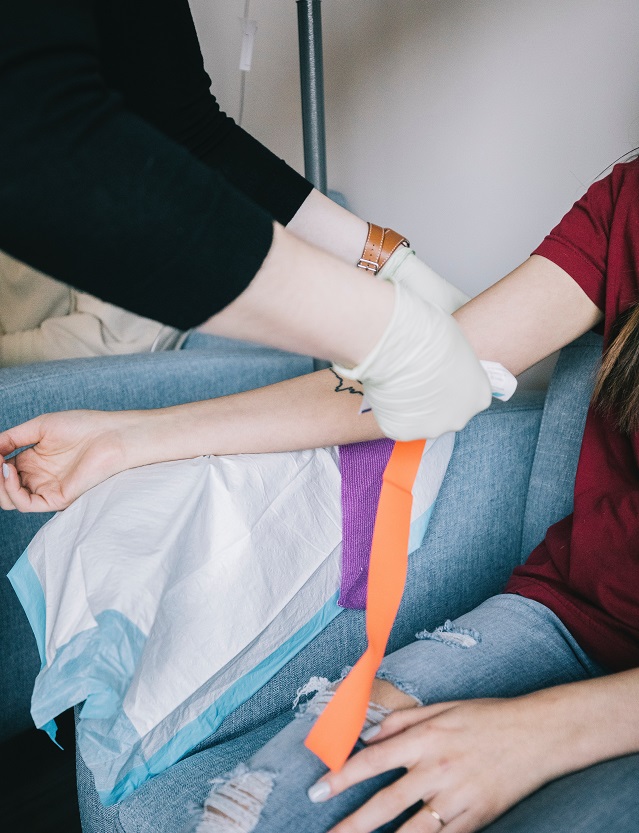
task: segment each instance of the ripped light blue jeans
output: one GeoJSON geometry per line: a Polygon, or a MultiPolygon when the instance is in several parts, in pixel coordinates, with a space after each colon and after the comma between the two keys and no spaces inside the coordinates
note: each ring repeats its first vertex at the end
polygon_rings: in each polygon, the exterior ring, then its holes
{"type": "MultiPolygon", "coordinates": [[[[604,671],[583,652],[557,617],[543,605],[509,593],[492,597],[472,611],[430,632],[418,633],[416,641],[384,658],[378,676],[425,704],[456,699],[515,696],[554,685],[600,676],[604,671]]],[[[297,706],[296,717],[252,756],[215,780],[203,807],[197,807],[182,833],[324,833],[368,799],[372,794],[400,776],[401,770],[394,770],[355,786],[341,795],[320,804],[311,804],[306,791],[327,769],[303,744],[312,722],[332,694],[328,680],[314,679],[305,689],[318,694],[297,706]]],[[[543,789],[488,827],[489,831],[549,831],[638,830],[639,791],[636,787],[637,761],[628,787],[635,796],[632,814],[636,828],[598,823],[589,816],[587,827],[573,826],[574,813],[561,806],[554,812],[552,791],[544,803],[543,789]]],[[[582,811],[595,793],[590,786],[578,791],[576,803],[582,811]]],[[[244,736],[217,747],[227,762],[232,744],[245,745],[248,739],[244,736]]],[[[393,831],[410,815],[411,810],[378,830],[393,831]]],[[[371,706],[367,719],[369,724],[383,719],[383,711],[371,706]]],[[[613,818],[618,822],[623,809],[615,802],[613,818]]],[[[582,772],[561,781],[584,777],[582,772]]],[[[214,767],[215,749],[208,763],[214,767]]]]}

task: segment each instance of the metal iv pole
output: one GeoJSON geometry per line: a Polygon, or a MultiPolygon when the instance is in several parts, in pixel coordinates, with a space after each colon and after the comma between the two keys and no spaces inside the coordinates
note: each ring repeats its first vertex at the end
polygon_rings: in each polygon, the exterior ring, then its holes
{"type": "Polygon", "coordinates": [[[321,10],[321,0],[297,0],[301,94],[305,176],[322,193],[327,194],[324,94],[321,10]]]}

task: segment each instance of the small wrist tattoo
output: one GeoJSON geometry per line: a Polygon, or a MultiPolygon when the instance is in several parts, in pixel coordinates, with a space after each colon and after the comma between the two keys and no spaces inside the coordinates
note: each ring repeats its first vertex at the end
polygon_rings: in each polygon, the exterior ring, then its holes
{"type": "Polygon", "coordinates": [[[331,367],[330,370],[338,381],[338,383],[334,390],[336,392],[346,392],[357,395],[364,396],[363,391],[358,390],[352,386],[344,384],[344,378],[342,377],[331,367]]]}

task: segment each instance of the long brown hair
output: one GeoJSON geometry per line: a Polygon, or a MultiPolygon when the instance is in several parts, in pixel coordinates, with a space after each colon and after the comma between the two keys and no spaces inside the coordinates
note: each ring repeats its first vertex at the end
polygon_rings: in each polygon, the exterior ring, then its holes
{"type": "MultiPolygon", "coordinates": [[[[597,375],[592,396],[592,403],[601,412],[612,418],[619,429],[631,435],[639,430],[639,301],[619,315],[613,325],[610,342],[603,355],[602,362],[597,375]]],[[[634,148],[610,164],[609,168],[622,160],[629,162],[639,159],[639,148],[634,148]]]]}
{"type": "Polygon", "coordinates": [[[639,301],[618,317],[614,324],[611,342],[604,352],[601,365],[597,375],[592,399],[598,410],[611,417],[622,431],[631,434],[639,430],[639,301]]]}

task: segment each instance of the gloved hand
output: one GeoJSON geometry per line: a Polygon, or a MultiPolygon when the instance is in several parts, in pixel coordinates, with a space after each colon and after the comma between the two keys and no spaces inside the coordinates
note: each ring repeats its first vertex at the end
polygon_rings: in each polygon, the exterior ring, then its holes
{"type": "Polygon", "coordinates": [[[389,258],[377,274],[377,278],[388,280],[396,284],[402,283],[425,301],[438,305],[446,312],[451,314],[471,299],[459,289],[448,282],[417,257],[413,249],[401,245],[389,258]]]}
{"type": "Polygon", "coordinates": [[[479,360],[454,319],[435,303],[425,301],[411,288],[401,281],[395,284],[395,306],[391,320],[381,338],[368,356],[357,366],[350,368],[332,365],[339,375],[361,381],[366,399],[383,433],[392,439],[405,441],[422,438],[435,438],[446,432],[459,430],[477,413],[491,403],[491,384],[479,360]]]}

